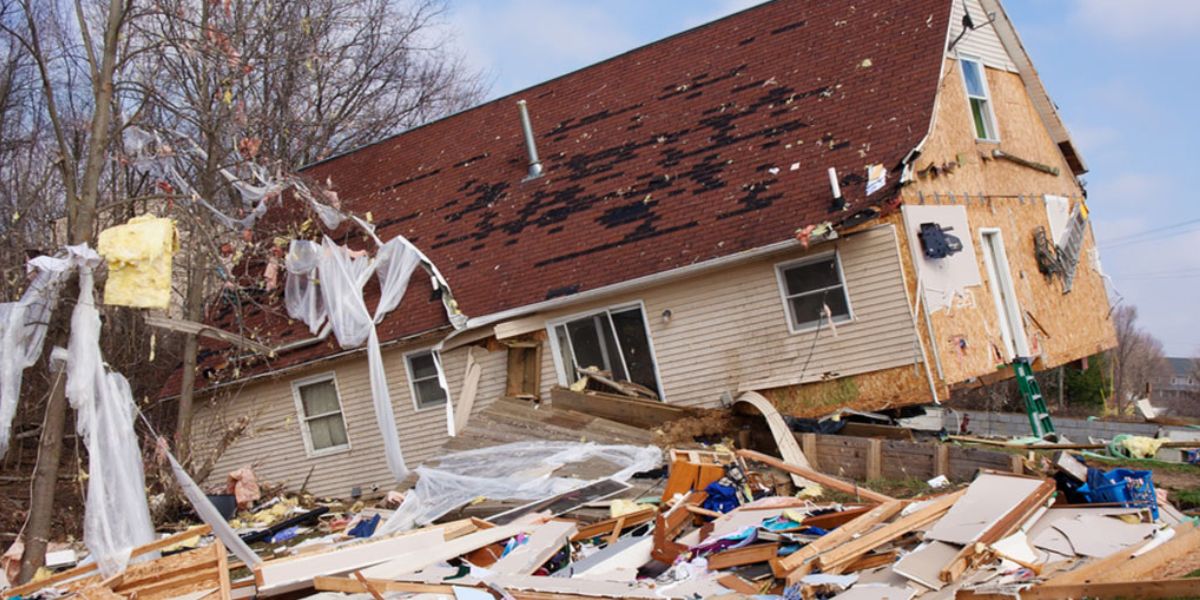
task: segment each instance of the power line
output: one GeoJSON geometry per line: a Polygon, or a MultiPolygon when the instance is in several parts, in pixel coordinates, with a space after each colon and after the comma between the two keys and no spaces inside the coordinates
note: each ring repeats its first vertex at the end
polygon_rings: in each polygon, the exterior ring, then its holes
{"type": "Polygon", "coordinates": [[[1099,243],[1103,245],[1113,244],[1140,237],[1150,234],[1162,231],[1166,231],[1177,228],[1200,223],[1200,218],[1190,220],[1163,226],[1153,228],[1130,234],[1102,240],[1099,243]]]}
{"type": "Polygon", "coordinates": [[[1101,248],[1111,249],[1152,242],[1159,242],[1200,230],[1200,227],[1190,227],[1185,229],[1176,231],[1155,237],[1149,237],[1117,242],[1102,242],[1098,244],[1101,248]]]}

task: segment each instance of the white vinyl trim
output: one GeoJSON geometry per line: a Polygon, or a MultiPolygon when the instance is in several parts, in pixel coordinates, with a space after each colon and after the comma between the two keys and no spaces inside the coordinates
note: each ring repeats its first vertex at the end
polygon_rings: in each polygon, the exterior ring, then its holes
{"type": "Polygon", "coordinates": [[[989,283],[997,313],[1001,330],[1009,360],[1018,357],[1029,357],[1030,352],[1021,312],[1017,299],[1004,244],[1001,230],[996,228],[981,228],[979,232],[985,263],[988,268],[989,283]]]}

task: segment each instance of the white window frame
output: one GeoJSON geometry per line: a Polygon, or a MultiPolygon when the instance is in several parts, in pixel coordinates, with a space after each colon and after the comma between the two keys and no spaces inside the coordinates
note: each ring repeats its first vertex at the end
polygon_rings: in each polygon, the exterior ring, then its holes
{"type": "MultiPolygon", "coordinates": [[[[654,372],[658,387],[655,391],[658,395],[661,402],[667,403],[658,357],[651,332],[648,314],[643,301],[639,299],[628,302],[594,308],[546,321],[545,327],[547,335],[559,385],[565,388],[569,385],[566,372],[567,365],[563,364],[561,348],[554,330],[559,325],[601,312],[605,312],[609,315],[610,325],[615,333],[615,326],[611,321],[611,313],[624,311],[636,308],[641,311],[647,341],[654,367],[654,372]]],[[[623,354],[621,360],[624,365],[623,354]]]]}
{"type": "Polygon", "coordinates": [[[994,109],[994,101],[987,78],[986,66],[982,59],[973,55],[958,54],[960,75],[967,103],[968,114],[972,132],[976,140],[993,143],[1000,143],[1000,132],[994,109]],[[975,127],[974,118],[974,112],[971,106],[971,99],[983,100],[987,109],[987,122],[984,126],[990,126],[991,137],[979,137],[975,127]],[[981,97],[972,95],[966,80],[966,70],[963,66],[964,61],[976,64],[979,70],[981,82],[985,95],[981,97]]]}
{"type": "MultiPolygon", "coordinates": [[[[809,333],[830,325],[821,319],[799,327],[791,305],[791,298],[800,294],[789,294],[784,273],[788,269],[827,260],[832,256],[837,266],[839,278],[847,306],[847,315],[843,317],[835,317],[831,324],[835,325],[855,321],[855,314],[840,254],[836,249],[776,264],[775,270],[778,289],[783,306],[788,329],[791,334],[802,334],[809,333]]],[[[804,293],[810,294],[832,289],[837,286],[830,286],[804,293]]]]}
{"type": "Polygon", "coordinates": [[[980,228],[979,233],[985,268],[997,315],[1002,338],[1009,363],[1017,357],[1032,358],[1021,310],[1016,294],[1016,288],[1008,260],[1002,230],[998,228],[980,228]],[[996,236],[998,252],[994,252],[988,237],[996,236]],[[992,270],[986,267],[995,267],[999,281],[993,281],[992,270]],[[1009,320],[1010,315],[1016,320],[1009,320]],[[1006,292],[1002,295],[1001,288],[1006,292]]]}
{"type": "Polygon", "coordinates": [[[327,372],[291,381],[294,401],[298,416],[303,440],[305,445],[306,453],[309,458],[315,458],[349,452],[352,448],[350,429],[337,378],[335,372],[327,372]],[[312,419],[329,416],[334,413],[311,416],[306,415],[300,391],[300,387],[326,382],[332,382],[338,402],[338,413],[341,417],[346,435],[346,441],[344,445],[334,446],[318,450],[314,448],[309,428],[308,422],[312,419]]]}
{"type": "Polygon", "coordinates": [[[449,386],[446,380],[441,359],[438,352],[431,347],[406,352],[403,356],[411,400],[415,412],[422,412],[437,409],[445,410],[445,406],[452,402],[449,386]],[[437,373],[437,379],[445,394],[445,402],[424,406],[420,404],[414,375],[410,359],[416,355],[429,354],[433,359],[437,373]]]}

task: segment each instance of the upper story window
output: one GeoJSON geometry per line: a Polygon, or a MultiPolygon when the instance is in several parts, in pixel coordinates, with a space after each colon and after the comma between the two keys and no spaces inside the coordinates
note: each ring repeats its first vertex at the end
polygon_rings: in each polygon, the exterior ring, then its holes
{"type": "Polygon", "coordinates": [[[431,351],[422,351],[406,355],[406,361],[410,385],[414,403],[418,410],[445,404],[447,400],[446,390],[441,386],[440,365],[431,351]]]}
{"type": "Polygon", "coordinates": [[[310,455],[318,455],[346,449],[350,447],[337,385],[333,375],[329,374],[295,382],[292,387],[302,422],[302,430],[307,450],[310,455]]]}
{"type": "Polygon", "coordinates": [[[789,321],[789,329],[794,333],[818,327],[825,324],[849,321],[852,317],[849,300],[839,258],[835,251],[777,266],[777,274],[789,321]]]}
{"type": "Polygon", "coordinates": [[[999,137],[995,121],[994,113],[986,78],[984,67],[978,60],[967,58],[960,58],[964,83],[969,103],[975,134],[977,139],[988,141],[998,141],[999,137]]]}

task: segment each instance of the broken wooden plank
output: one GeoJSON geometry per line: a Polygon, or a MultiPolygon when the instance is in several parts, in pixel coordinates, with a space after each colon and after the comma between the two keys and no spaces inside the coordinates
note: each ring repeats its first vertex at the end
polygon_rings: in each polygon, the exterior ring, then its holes
{"type": "MultiPolygon", "coordinates": [[[[84,576],[97,570],[97,566],[94,562],[60,572],[43,579],[5,590],[6,597],[19,596],[24,596],[41,589],[84,576]]],[[[211,532],[211,527],[207,525],[201,525],[133,549],[130,556],[131,559],[177,545],[194,537],[206,535],[211,532]]]]}
{"type": "Polygon", "coordinates": [[[716,579],[718,583],[732,591],[740,594],[751,595],[755,595],[760,593],[760,589],[737,575],[731,573],[720,576],[716,579]]]}
{"type": "Polygon", "coordinates": [[[536,528],[525,543],[510,552],[489,568],[495,572],[525,575],[531,575],[565,545],[568,540],[577,530],[576,522],[567,520],[553,520],[536,528]]]}
{"type": "Polygon", "coordinates": [[[1055,480],[1044,479],[1039,486],[1016,506],[1006,512],[1000,519],[996,521],[963,548],[951,563],[941,571],[940,578],[947,583],[955,581],[970,567],[969,563],[981,550],[986,551],[989,546],[1013,533],[1036,512],[1043,507],[1056,490],[1055,480]]]}
{"type": "Polygon", "coordinates": [[[802,568],[810,560],[847,542],[900,512],[906,503],[901,500],[893,500],[874,507],[868,512],[861,515],[804,546],[792,554],[773,562],[772,567],[778,577],[787,575],[790,581],[803,577],[812,567],[802,568]]]}
{"type": "Polygon", "coordinates": [[[709,570],[717,571],[737,566],[766,562],[778,555],[779,546],[778,542],[768,544],[756,544],[724,551],[710,555],[707,559],[707,566],[709,570]]]}
{"type": "Polygon", "coordinates": [[[518,525],[508,525],[479,531],[454,540],[394,555],[385,562],[380,563],[363,570],[363,575],[369,578],[393,579],[400,575],[416,572],[436,563],[458,557],[479,548],[511,538],[525,531],[529,527],[518,525]]]}
{"type": "Polygon", "coordinates": [[[817,558],[817,563],[824,572],[835,573],[839,572],[858,558],[885,543],[931,523],[941,517],[965,494],[965,489],[934,498],[924,507],[835,548],[817,558]]]}
{"type": "Polygon", "coordinates": [[[395,536],[378,539],[369,539],[363,542],[327,551],[304,554],[267,561],[253,569],[256,584],[260,591],[280,590],[310,580],[317,575],[334,575],[367,568],[386,561],[389,557],[440,545],[446,542],[445,529],[439,526],[406,532],[395,536]]]}
{"type": "Polygon", "coordinates": [[[856,484],[847,482],[779,459],[759,452],[739,448],[736,453],[746,459],[757,461],[788,472],[797,474],[807,479],[824,486],[851,494],[876,502],[887,502],[895,500],[889,496],[860,487],[856,484]]]}
{"type": "Polygon", "coordinates": [[[618,521],[622,519],[619,529],[623,530],[653,520],[657,512],[653,506],[631,513],[597,522],[587,526],[582,527],[572,536],[571,541],[579,541],[589,539],[614,532],[618,521]]]}
{"type": "Polygon", "coordinates": [[[454,427],[456,432],[462,432],[466,427],[474,405],[482,372],[482,368],[474,356],[474,347],[468,347],[466,358],[466,363],[463,381],[457,400],[457,405],[454,412],[455,420],[454,427]]]}

